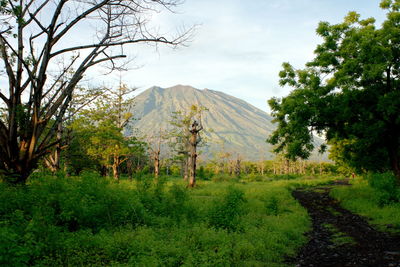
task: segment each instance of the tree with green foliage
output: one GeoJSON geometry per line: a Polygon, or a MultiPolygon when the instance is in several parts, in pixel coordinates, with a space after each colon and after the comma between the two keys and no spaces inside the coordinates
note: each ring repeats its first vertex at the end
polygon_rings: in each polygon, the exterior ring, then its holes
{"type": "Polygon", "coordinates": [[[115,89],[107,89],[107,94],[102,95],[102,97],[97,99],[95,105],[87,109],[83,110],[73,124],[73,131],[81,137],[85,138],[83,145],[87,154],[93,159],[100,163],[103,169],[111,167],[113,171],[113,175],[114,179],[118,180],[120,175],[119,169],[120,165],[128,159],[135,146],[137,139],[133,137],[125,137],[123,132],[128,123],[132,118],[132,114],[128,111],[133,103],[133,98],[128,97],[134,90],[121,83],[119,87],[115,89]]]}
{"type": "MultiPolygon", "coordinates": [[[[66,170],[68,176],[70,169],[68,166],[71,161],[75,160],[70,157],[62,157],[62,151],[73,145],[72,138],[71,127],[69,127],[73,121],[75,116],[83,109],[105,93],[105,89],[100,87],[92,88],[88,88],[81,86],[77,86],[74,90],[73,96],[71,101],[65,113],[63,120],[58,122],[57,130],[56,131],[56,135],[54,139],[57,143],[50,151],[50,152],[42,158],[46,167],[53,173],[61,170],[61,160],[64,159],[62,163],[64,166],[64,170],[66,170]]],[[[79,166],[77,170],[79,174],[81,168],[79,166]]],[[[80,158],[76,160],[81,161],[82,159],[80,158]]]]}
{"type": "Polygon", "coordinates": [[[0,115],[0,170],[10,183],[24,183],[35,168],[38,161],[48,154],[50,149],[59,143],[55,138],[59,123],[62,119],[71,101],[74,89],[88,69],[104,64],[112,71],[118,68],[117,61],[126,57],[123,46],[141,43],[164,43],[175,47],[184,42],[190,37],[191,30],[169,37],[158,34],[155,27],[149,27],[151,14],[165,8],[170,11],[179,4],[179,0],[95,0],[91,1],[75,0],[40,1],[36,0],[22,0],[18,1],[0,1],[0,64],[3,75],[2,82],[4,86],[0,92],[0,107],[3,111],[0,115]],[[86,38],[74,38],[74,42],[70,42],[81,26],[96,25],[96,27],[85,27],[91,34],[86,38]],[[63,59],[70,59],[60,71],[60,75],[52,80],[49,74],[59,67],[59,62],[63,59]],[[71,69],[75,69],[73,75],[68,79],[60,83],[60,79],[71,69]]]}
{"type": "Polygon", "coordinates": [[[381,1],[381,8],[388,10],[386,19],[380,28],[375,27],[375,19],[371,18],[362,20],[357,12],[350,12],[340,24],[331,25],[327,22],[320,22],[316,32],[324,41],[315,49],[315,58],[306,64],[305,69],[296,69],[288,63],[283,63],[283,69],[280,73],[280,84],[295,88],[289,95],[281,99],[275,98],[269,100],[274,121],[278,123],[278,127],[267,141],[276,146],[275,152],[283,152],[288,159],[307,158],[314,148],[313,133],[323,134],[335,151],[332,155],[359,170],[383,171],[391,169],[400,180],[400,92],[399,88],[400,62],[400,1],[381,1]]]}

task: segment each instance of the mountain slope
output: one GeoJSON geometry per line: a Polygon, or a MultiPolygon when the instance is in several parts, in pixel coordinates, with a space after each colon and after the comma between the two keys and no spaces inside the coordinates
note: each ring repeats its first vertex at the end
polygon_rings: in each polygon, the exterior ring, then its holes
{"type": "Polygon", "coordinates": [[[251,105],[244,101],[221,92],[207,89],[199,90],[189,86],[179,85],[165,89],[158,87],[153,87],[145,91],[136,97],[135,104],[132,108],[131,111],[137,119],[131,123],[132,128],[136,128],[140,134],[149,136],[156,134],[160,127],[164,129],[171,129],[169,123],[173,111],[186,110],[193,104],[205,106],[208,110],[203,114],[202,121],[205,129],[212,130],[203,133],[209,140],[207,147],[201,149],[207,157],[211,157],[218,151],[229,152],[233,154],[238,154],[245,159],[256,160],[263,158],[268,159],[273,157],[271,150],[271,146],[264,141],[275,128],[271,121],[273,119],[267,113],[251,105]]]}

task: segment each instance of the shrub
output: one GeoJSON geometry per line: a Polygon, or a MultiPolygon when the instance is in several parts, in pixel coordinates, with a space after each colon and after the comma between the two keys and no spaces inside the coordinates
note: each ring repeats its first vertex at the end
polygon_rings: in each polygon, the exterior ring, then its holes
{"type": "Polygon", "coordinates": [[[400,202],[400,189],[398,183],[397,185],[397,180],[394,174],[388,172],[386,173],[375,173],[369,174],[367,178],[370,186],[377,191],[377,196],[378,204],[382,206],[391,203],[396,202],[400,202]]]}
{"type": "Polygon", "coordinates": [[[205,166],[200,166],[199,171],[198,169],[197,175],[200,180],[210,180],[210,179],[212,176],[212,174],[203,167],[205,166]]]}
{"type": "Polygon", "coordinates": [[[243,204],[245,202],[244,193],[240,190],[233,187],[229,187],[226,194],[222,200],[216,201],[210,211],[209,218],[209,223],[212,227],[225,229],[229,231],[234,231],[239,230],[240,226],[240,216],[244,213],[243,204]]]}
{"type": "Polygon", "coordinates": [[[279,203],[278,199],[274,196],[273,196],[267,201],[265,201],[265,205],[267,214],[270,215],[274,215],[274,216],[278,215],[279,211],[279,203]]]}

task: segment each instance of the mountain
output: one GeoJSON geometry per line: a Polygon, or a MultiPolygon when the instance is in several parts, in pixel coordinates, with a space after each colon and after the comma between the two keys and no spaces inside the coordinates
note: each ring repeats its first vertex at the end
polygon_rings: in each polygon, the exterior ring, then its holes
{"type": "Polygon", "coordinates": [[[137,120],[132,121],[129,128],[137,129],[140,135],[145,135],[150,136],[156,134],[160,128],[167,129],[171,128],[170,123],[172,112],[180,110],[187,110],[193,104],[204,106],[208,109],[202,116],[202,122],[205,130],[210,131],[203,131],[202,135],[207,137],[208,141],[208,145],[200,149],[205,157],[209,158],[215,156],[215,153],[222,151],[231,153],[232,155],[239,154],[242,158],[250,160],[269,159],[274,157],[271,151],[271,146],[264,141],[276,127],[271,121],[272,117],[265,112],[242,100],[218,91],[207,89],[200,90],[189,86],[177,85],[169,88],[152,87],[143,92],[135,98],[135,104],[132,106],[131,111],[137,120]]]}

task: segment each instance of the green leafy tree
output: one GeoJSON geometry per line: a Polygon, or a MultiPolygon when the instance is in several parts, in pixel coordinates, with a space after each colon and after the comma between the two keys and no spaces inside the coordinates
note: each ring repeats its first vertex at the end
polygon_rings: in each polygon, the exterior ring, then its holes
{"type": "MultiPolygon", "coordinates": [[[[48,154],[43,157],[44,165],[53,173],[61,169],[61,163],[64,165],[64,170],[66,170],[68,176],[71,170],[68,166],[71,161],[82,162],[84,166],[91,166],[84,158],[79,157],[83,155],[79,153],[81,144],[77,146],[77,142],[73,142],[72,138],[71,127],[69,127],[78,113],[98,98],[104,96],[105,90],[104,88],[88,88],[81,86],[77,86],[74,90],[72,99],[65,113],[63,120],[58,123],[56,135],[53,141],[57,142],[57,143],[48,154]],[[71,147],[70,152],[74,151],[76,158],[72,158],[70,153],[67,157],[62,157],[62,151],[74,145],[77,147],[71,147]],[[60,161],[63,159],[63,162],[60,161]]],[[[79,173],[81,169],[81,164],[77,164],[75,173],[79,173]]]]}
{"type": "Polygon", "coordinates": [[[96,104],[89,108],[81,111],[78,117],[74,122],[72,127],[77,137],[84,138],[79,143],[81,144],[88,156],[99,163],[104,169],[112,167],[114,179],[118,180],[120,176],[119,168],[121,164],[128,160],[130,155],[135,151],[136,138],[132,137],[125,137],[123,132],[128,123],[132,119],[132,115],[129,111],[130,107],[133,103],[133,98],[128,97],[134,90],[121,83],[117,89],[108,89],[106,94],[96,100],[96,104]]]}
{"type": "Polygon", "coordinates": [[[388,10],[386,19],[380,28],[375,27],[375,20],[371,18],[362,20],[357,12],[350,12],[340,24],[331,25],[327,22],[320,22],[316,32],[324,41],[315,49],[315,58],[306,64],[305,69],[295,69],[288,63],[283,63],[283,69],[280,73],[280,84],[295,88],[288,96],[281,99],[274,98],[268,101],[278,127],[267,141],[276,146],[275,152],[283,152],[288,159],[307,158],[313,149],[313,132],[324,134],[327,140],[335,149],[334,157],[359,170],[385,171],[390,168],[400,180],[400,92],[399,88],[400,62],[400,1],[395,1],[381,1],[381,7],[388,10]]]}
{"type": "Polygon", "coordinates": [[[112,168],[113,174],[114,179],[118,180],[120,176],[119,168],[121,164],[127,160],[132,151],[129,145],[130,143],[130,139],[125,138],[121,132],[121,129],[115,125],[114,121],[109,119],[98,122],[100,123],[91,129],[92,133],[89,139],[90,145],[87,150],[88,155],[97,160],[104,166],[108,168],[112,168]]]}
{"type": "Polygon", "coordinates": [[[62,156],[65,165],[65,170],[67,174],[79,175],[84,170],[101,170],[101,164],[95,159],[89,156],[87,152],[90,144],[89,140],[93,133],[90,127],[83,127],[83,122],[78,120],[74,120],[71,125],[68,126],[68,131],[70,135],[70,140],[67,148],[63,151],[62,156]]]}

